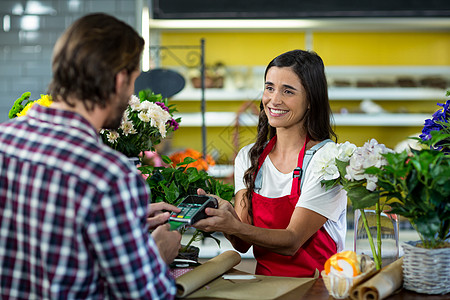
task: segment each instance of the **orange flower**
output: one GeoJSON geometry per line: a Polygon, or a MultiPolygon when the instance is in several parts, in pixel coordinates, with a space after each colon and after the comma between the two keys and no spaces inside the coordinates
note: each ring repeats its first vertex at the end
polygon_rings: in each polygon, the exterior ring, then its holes
{"type": "Polygon", "coordinates": [[[187,165],[186,167],[193,167],[200,171],[200,170],[204,170],[207,171],[209,167],[210,166],[214,166],[215,162],[211,155],[206,155],[206,159],[203,158],[201,153],[191,148],[188,148],[184,151],[180,151],[175,153],[170,156],[170,158],[174,166],[175,165],[184,161],[185,158],[189,157],[196,160],[196,161],[187,165]]]}

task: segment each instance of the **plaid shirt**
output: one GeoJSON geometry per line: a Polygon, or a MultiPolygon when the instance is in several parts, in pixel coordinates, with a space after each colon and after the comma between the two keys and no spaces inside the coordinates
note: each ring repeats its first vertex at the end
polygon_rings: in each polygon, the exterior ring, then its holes
{"type": "Polygon", "coordinates": [[[0,124],[0,299],[92,299],[114,298],[125,299],[172,299],[176,291],[174,281],[159,254],[156,244],[149,234],[146,224],[146,213],[149,191],[144,181],[126,157],[104,145],[93,127],[78,114],[35,105],[25,116],[0,124]]]}

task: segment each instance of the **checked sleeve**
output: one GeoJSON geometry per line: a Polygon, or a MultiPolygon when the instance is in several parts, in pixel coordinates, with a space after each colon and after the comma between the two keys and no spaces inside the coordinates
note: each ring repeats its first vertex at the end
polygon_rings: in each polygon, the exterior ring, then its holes
{"type": "Polygon", "coordinates": [[[95,254],[98,258],[100,271],[104,276],[112,297],[120,299],[173,299],[176,292],[174,282],[165,263],[161,258],[157,247],[146,226],[146,217],[148,193],[144,182],[137,173],[128,173],[127,176],[117,178],[115,182],[111,183],[107,190],[98,201],[96,209],[93,213],[92,219],[87,228],[87,235],[93,246],[95,254]]]}

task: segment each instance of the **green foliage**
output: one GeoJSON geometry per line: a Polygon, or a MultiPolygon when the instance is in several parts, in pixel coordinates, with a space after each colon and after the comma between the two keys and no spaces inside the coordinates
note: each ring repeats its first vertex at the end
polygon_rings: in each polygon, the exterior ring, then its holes
{"type": "Polygon", "coordinates": [[[33,101],[29,99],[31,95],[31,93],[30,92],[26,92],[22,94],[22,96],[15,101],[11,109],[10,110],[8,115],[9,119],[12,119],[16,117],[18,113],[22,111],[25,106],[30,102],[34,102],[33,101]],[[22,103],[25,101],[26,101],[24,104],[22,103]]]}
{"type": "Polygon", "coordinates": [[[391,204],[392,208],[392,212],[405,217],[409,220],[418,233],[425,248],[436,248],[443,244],[450,236],[450,157],[443,152],[432,149],[423,149],[421,150],[413,150],[410,155],[405,151],[401,153],[389,153],[384,155],[388,162],[384,169],[371,168],[366,171],[377,175],[381,195],[394,199],[398,200],[391,204]]]}
{"type": "Polygon", "coordinates": [[[143,166],[138,168],[142,173],[148,175],[147,182],[151,190],[153,202],[165,202],[177,206],[186,196],[196,194],[198,188],[204,189],[206,193],[216,195],[225,200],[231,201],[234,193],[234,189],[232,185],[226,184],[221,181],[217,180],[211,176],[205,171],[200,171],[193,167],[186,168],[187,165],[195,161],[195,160],[189,157],[174,167],[169,157],[162,156],[163,161],[170,166],[168,167],[143,166]]]}
{"type": "MultiPolygon", "coordinates": [[[[213,194],[227,201],[231,201],[234,195],[234,187],[216,179],[211,176],[204,170],[198,170],[193,167],[185,167],[196,160],[189,157],[185,158],[184,161],[174,166],[170,158],[166,156],[162,156],[162,160],[170,167],[161,167],[147,166],[139,167],[139,170],[145,175],[149,175],[146,181],[151,190],[152,202],[165,202],[177,206],[187,195],[196,195],[198,187],[202,189],[208,194],[213,194]]],[[[220,245],[219,240],[214,237],[209,233],[197,230],[188,244],[187,247],[194,241],[202,240],[206,237],[211,237],[220,245]]]]}

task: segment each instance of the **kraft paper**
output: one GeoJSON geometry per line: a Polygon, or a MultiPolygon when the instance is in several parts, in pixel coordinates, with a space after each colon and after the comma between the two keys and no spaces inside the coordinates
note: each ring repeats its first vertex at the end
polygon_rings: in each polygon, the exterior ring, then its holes
{"type": "Polygon", "coordinates": [[[374,276],[363,283],[354,287],[350,293],[350,298],[353,300],[380,300],[385,298],[389,296],[402,286],[403,278],[403,270],[402,268],[403,258],[400,258],[382,269],[374,276]]]}
{"type": "Polygon", "coordinates": [[[231,269],[235,266],[240,263],[241,257],[238,253],[232,250],[224,252],[212,259],[195,268],[195,269],[187,273],[182,275],[176,279],[177,293],[177,297],[184,297],[214,279],[231,269]]]}
{"type": "Polygon", "coordinates": [[[208,261],[176,279],[177,287],[177,297],[192,299],[203,299],[207,298],[224,299],[255,300],[275,299],[287,294],[295,289],[295,296],[298,297],[306,292],[318,277],[320,273],[317,271],[314,278],[300,278],[278,277],[258,275],[248,276],[225,276],[230,279],[224,279],[221,275],[226,274],[237,274],[241,275],[246,273],[231,269],[240,262],[241,258],[237,252],[229,250],[208,261]]]}

